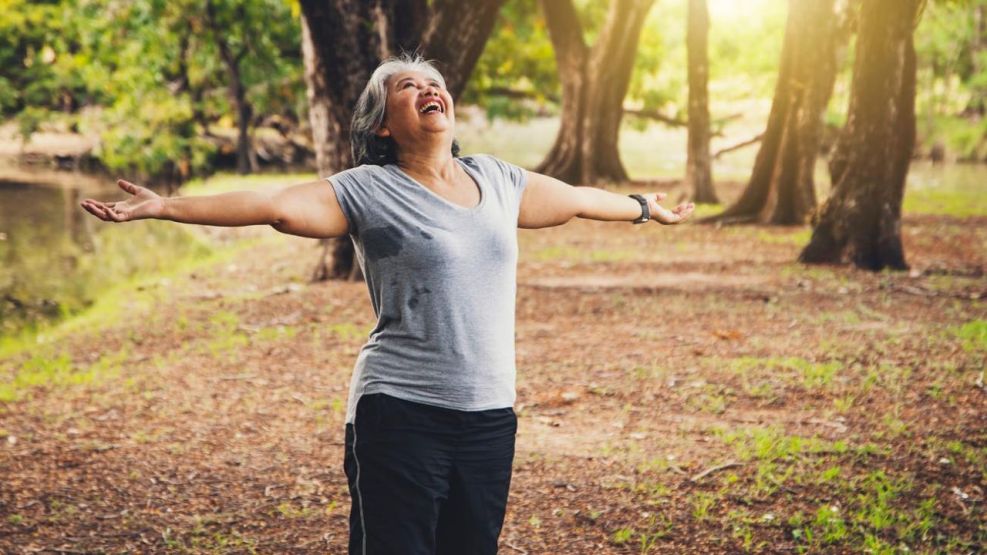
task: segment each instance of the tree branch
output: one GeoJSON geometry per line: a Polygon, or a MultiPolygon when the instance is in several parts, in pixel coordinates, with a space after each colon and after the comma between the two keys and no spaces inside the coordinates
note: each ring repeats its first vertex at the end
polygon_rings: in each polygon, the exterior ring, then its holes
{"type": "Polygon", "coordinates": [[[645,109],[640,110],[632,109],[625,109],[624,114],[647,119],[658,121],[674,127],[684,127],[688,125],[688,121],[675,117],[667,116],[655,110],[645,109]]]}
{"type": "Polygon", "coordinates": [[[760,142],[764,136],[763,132],[751,138],[718,150],[713,155],[713,159],[717,159],[722,155],[745,147],[760,142]]]}

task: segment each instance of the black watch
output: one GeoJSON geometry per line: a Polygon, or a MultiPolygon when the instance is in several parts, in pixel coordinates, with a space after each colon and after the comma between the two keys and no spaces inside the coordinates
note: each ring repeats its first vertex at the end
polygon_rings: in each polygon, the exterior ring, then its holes
{"type": "Polygon", "coordinates": [[[640,203],[642,211],[642,215],[637,219],[633,220],[632,223],[637,224],[641,224],[650,221],[650,211],[649,207],[648,202],[642,195],[638,194],[631,194],[630,197],[635,199],[640,203]]]}

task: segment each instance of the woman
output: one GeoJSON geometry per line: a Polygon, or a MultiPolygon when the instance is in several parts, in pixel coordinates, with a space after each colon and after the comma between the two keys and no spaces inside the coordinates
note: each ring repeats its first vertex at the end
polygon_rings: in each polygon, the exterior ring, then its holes
{"type": "Polygon", "coordinates": [[[82,201],[83,208],[105,221],[120,222],[148,218],[221,226],[269,225],[284,233],[314,238],[351,236],[378,321],[355,363],[346,418],[344,465],[352,498],[349,548],[350,554],[495,554],[506,507],[517,423],[512,407],[515,397],[514,314],[516,285],[517,227],[538,228],[560,225],[575,217],[609,221],[679,223],[688,218],[695,207],[686,202],[671,210],[658,205],[664,194],[622,196],[591,187],[575,187],[488,156],[458,157],[453,102],[437,69],[418,57],[388,59],[376,69],[356,105],[351,132],[356,167],[319,181],[288,187],[272,193],[246,191],[199,197],[162,198],[149,190],[121,180],[118,185],[132,197],[122,202],[82,201]]]}

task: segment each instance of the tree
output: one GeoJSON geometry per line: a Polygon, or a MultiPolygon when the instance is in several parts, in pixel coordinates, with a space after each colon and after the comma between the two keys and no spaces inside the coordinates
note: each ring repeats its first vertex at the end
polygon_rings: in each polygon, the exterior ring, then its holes
{"type": "Polygon", "coordinates": [[[812,238],[800,255],[800,261],[808,263],[840,263],[848,259],[858,267],[876,271],[884,268],[907,269],[900,233],[901,206],[905,182],[916,134],[915,110],[916,58],[913,43],[913,33],[925,0],[864,0],[862,3],[847,122],[837,141],[830,165],[834,190],[815,218],[812,238]]]}
{"type": "MultiPolygon", "coordinates": [[[[325,176],[352,166],[349,125],[355,103],[374,69],[384,58],[406,51],[421,51],[425,57],[437,60],[451,94],[455,99],[460,95],[493,27],[496,14],[504,0],[481,0],[470,2],[451,0],[379,0],[372,2],[353,0],[302,0],[303,28],[303,53],[310,121],[312,126],[318,170],[325,176]]],[[[316,278],[353,278],[357,275],[351,240],[335,240],[332,268],[320,264],[316,278]]]]}
{"type": "Polygon", "coordinates": [[[222,2],[217,10],[217,0],[205,0],[205,22],[209,29],[223,64],[227,72],[227,85],[231,103],[235,111],[238,131],[237,140],[237,158],[236,169],[239,174],[247,174],[257,169],[257,162],[251,145],[250,128],[253,107],[247,97],[241,66],[246,55],[251,52],[249,33],[243,33],[239,38],[241,43],[234,49],[228,38],[230,28],[239,23],[245,27],[249,25],[250,13],[242,3],[234,7],[222,2]]]}
{"type": "Polygon", "coordinates": [[[804,224],[816,206],[814,171],[823,125],[823,115],[832,93],[837,71],[837,47],[847,26],[841,24],[834,9],[834,0],[802,0],[790,3],[777,82],[769,118],[748,184],[738,200],[722,213],[706,220],[733,223],[755,222],[784,225],[804,224]]]}
{"type": "Polygon", "coordinates": [[[688,136],[686,184],[693,188],[693,201],[700,203],[719,203],[713,185],[710,152],[710,117],[708,105],[708,76],[709,72],[708,43],[709,16],[706,0],[689,0],[687,23],[688,74],[689,90],[688,113],[688,136]]]}
{"type": "Polygon", "coordinates": [[[653,0],[614,0],[610,3],[605,22],[592,47],[586,44],[584,29],[572,0],[541,0],[554,50],[562,89],[561,123],[554,145],[537,170],[571,183],[593,183],[603,181],[625,181],[628,177],[618,152],[618,135],[623,112],[623,102],[629,86],[636,48],[642,27],[653,0]]]}

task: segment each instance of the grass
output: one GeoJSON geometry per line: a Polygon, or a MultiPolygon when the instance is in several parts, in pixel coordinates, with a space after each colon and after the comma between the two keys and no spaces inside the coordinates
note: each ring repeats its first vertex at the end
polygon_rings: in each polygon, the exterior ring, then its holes
{"type": "Polygon", "coordinates": [[[768,374],[775,376],[779,375],[787,377],[807,389],[827,388],[834,384],[834,380],[844,368],[840,361],[813,362],[800,357],[738,357],[728,360],[727,365],[732,371],[743,376],[768,374]]]}
{"type": "Polygon", "coordinates": [[[258,246],[259,240],[244,240],[230,247],[220,248],[211,247],[208,251],[171,261],[167,266],[167,270],[137,274],[101,292],[90,306],[51,325],[37,325],[10,336],[0,337],[0,361],[39,347],[56,343],[61,339],[79,331],[95,332],[135,314],[144,313],[156,302],[155,289],[160,285],[168,284],[172,280],[187,276],[196,270],[231,260],[247,249],[258,246]]]}
{"type": "Polygon", "coordinates": [[[903,202],[902,210],[904,215],[944,215],[959,218],[980,217],[987,216],[987,195],[980,191],[925,189],[919,190],[907,190],[903,202]]]}
{"type": "Polygon", "coordinates": [[[567,245],[553,245],[536,250],[529,255],[531,259],[542,262],[564,261],[578,263],[598,263],[631,261],[640,257],[641,253],[626,249],[588,249],[567,245]]]}
{"type": "Polygon", "coordinates": [[[184,273],[190,265],[207,258],[215,251],[215,245],[195,230],[168,222],[138,222],[124,226],[111,226],[103,223],[90,238],[91,248],[82,247],[66,239],[58,244],[46,244],[41,248],[28,242],[30,231],[17,236],[20,240],[12,246],[6,256],[11,262],[0,269],[1,296],[9,296],[18,300],[22,308],[14,310],[5,304],[0,308],[0,342],[30,331],[43,332],[45,328],[78,314],[107,294],[111,295],[115,284],[123,283],[131,287],[148,276],[184,273]]]}
{"type": "Polygon", "coordinates": [[[983,352],[987,351],[987,320],[977,319],[966,323],[960,326],[951,327],[949,331],[953,336],[961,341],[963,349],[969,352],[983,352]]]}
{"type": "Polygon", "coordinates": [[[25,362],[9,376],[0,376],[0,402],[11,402],[18,401],[35,389],[54,387],[64,388],[89,384],[99,380],[110,379],[118,375],[122,367],[122,363],[130,357],[129,349],[125,348],[117,352],[103,355],[94,363],[87,365],[79,365],[73,362],[67,353],[61,352],[54,356],[34,355],[25,362]]]}

